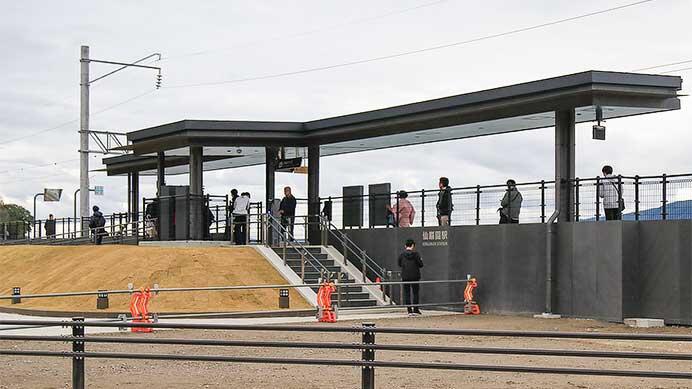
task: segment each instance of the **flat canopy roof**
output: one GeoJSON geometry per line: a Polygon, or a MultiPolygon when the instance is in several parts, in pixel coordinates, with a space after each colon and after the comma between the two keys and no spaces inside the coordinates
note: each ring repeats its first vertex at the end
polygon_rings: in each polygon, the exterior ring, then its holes
{"type": "MultiPolygon", "coordinates": [[[[281,146],[287,148],[287,157],[304,155],[304,147],[320,145],[320,155],[325,156],[519,131],[551,127],[555,125],[555,111],[575,110],[577,123],[596,121],[596,107],[602,107],[603,119],[608,119],[680,109],[680,102],[677,93],[681,88],[682,78],[675,76],[597,71],[589,71],[574,74],[354,114],[304,122],[184,120],[127,133],[134,154],[104,159],[109,176],[136,171],[146,174],[156,174],[151,161],[158,151],[183,160],[188,154],[190,146],[202,146],[205,159],[204,170],[213,170],[265,164],[264,146],[281,146]]],[[[166,169],[167,174],[187,173],[187,164],[179,163],[166,169]]]]}

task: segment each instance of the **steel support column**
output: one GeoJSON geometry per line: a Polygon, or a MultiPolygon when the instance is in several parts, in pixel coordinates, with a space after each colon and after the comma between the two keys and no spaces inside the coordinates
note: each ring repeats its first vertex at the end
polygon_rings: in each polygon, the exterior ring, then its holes
{"type": "Polygon", "coordinates": [[[131,180],[129,185],[131,192],[130,191],[131,217],[131,221],[139,221],[139,199],[140,195],[139,186],[139,172],[133,172],[129,175],[131,180]]]}
{"type": "Polygon", "coordinates": [[[559,212],[558,222],[569,222],[574,221],[575,196],[571,186],[575,176],[575,114],[574,109],[555,111],[555,204],[559,212]]]}
{"type": "Polygon", "coordinates": [[[308,213],[309,217],[308,234],[308,242],[312,245],[321,245],[321,237],[319,219],[317,216],[320,212],[319,185],[320,176],[319,175],[320,151],[319,145],[317,145],[308,147],[308,180],[307,184],[308,200],[308,213]]]}
{"type": "Polygon", "coordinates": [[[202,240],[204,236],[203,233],[203,219],[202,215],[203,201],[203,154],[201,146],[190,146],[189,151],[189,180],[190,202],[189,208],[190,216],[190,239],[195,240],[202,240]]]}
{"type": "Polygon", "coordinates": [[[157,197],[160,193],[160,188],[166,185],[165,178],[165,152],[158,152],[157,155],[157,197]]]}
{"type": "MultiPolygon", "coordinates": [[[[274,200],[276,191],[275,184],[275,173],[278,161],[278,148],[274,147],[265,147],[265,197],[266,211],[269,212],[272,208],[272,201],[274,200]]],[[[267,227],[267,235],[266,240],[270,246],[273,241],[273,236],[276,232],[269,227],[267,227]]],[[[273,216],[278,217],[278,214],[273,216]]]]}

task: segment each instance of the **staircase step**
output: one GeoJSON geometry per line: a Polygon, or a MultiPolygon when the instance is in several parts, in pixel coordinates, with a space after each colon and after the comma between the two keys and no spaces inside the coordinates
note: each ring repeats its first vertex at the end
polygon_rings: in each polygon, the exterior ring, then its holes
{"type": "MultiPolygon", "coordinates": [[[[343,301],[362,300],[366,300],[370,299],[370,297],[369,293],[365,292],[355,293],[348,293],[342,292],[341,295],[341,299],[343,303],[343,301]]],[[[332,297],[332,301],[337,301],[337,294],[333,292],[332,297]]]]}
{"type": "MultiPolygon", "coordinates": [[[[314,255],[318,254],[322,254],[322,248],[320,247],[305,247],[305,250],[310,253],[314,255]]],[[[298,251],[302,251],[302,249],[298,246],[293,247],[291,246],[287,246],[286,249],[287,254],[293,252],[291,253],[295,253],[298,251]]],[[[283,249],[282,245],[277,247],[272,247],[273,250],[278,253],[283,253],[283,249]]]]}
{"type": "MultiPolygon", "coordinates": [[[[299,264],[290,264],[289,262],[289,267],[295,272],[298,274],[301,270],[301,265],[299,264]]],[[[329,266],[325,265],[325,267],[328,271],[333,272],[337,272],[341,271],[341,267],[339,266],[329,266]]],[[[305,267],[306,273],[310,271],[310,272],[314,272],[314,268],[313,268],[308,264],[306,264],[305,267]]]]}
{"type": "Polygon", "coordinates": [[[341,307],[362,307],[375,306],[377,305],[377,301],[367,299],[369,300],[356,300],[342,301],[341,307]]]}
{"type": "MultiPolygon", "coordinates": [[[[301,259],[301,255],[299,252],[293,251],[287,251],[286,255],[286,259],[289,260],[299,260],[301,259]]],[[[306,260],[312,260],[313,258],[321,261],[322,260],[328,260],[329,258],[327,254],[321,254],[317,253],[319,254],[310,254],[313,256],[306,255],[306,260]]],[[[283,258],[283,253],[281,250],[276,253],[282,258],[283,258]]]]}
{"type": "MultiPolygon", "coordinates": [[[[298,259],[289,259],[285,262],[290,266],[300,266],[302,260],[298,259]]],[[[325,266],[336,266],[334,260],[324,259],[326,260],[319,260],[319,264],[320,263],[325,266]]],[[[306,259],[306,266],[309,266],[308,262],[306,259]]]]}

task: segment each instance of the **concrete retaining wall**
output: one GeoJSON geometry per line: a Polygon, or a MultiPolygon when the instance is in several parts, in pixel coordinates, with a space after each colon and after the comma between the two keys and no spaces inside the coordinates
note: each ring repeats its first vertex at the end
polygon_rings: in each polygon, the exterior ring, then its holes
{"type": "MultiPolygon", "coordinates": [[[[647,317],[662,318],[672,324],[692,324],[692,221],[646,221],[642,222],[587,222],[559,224],[554,239],[554,312],[569,316],[621,321],[626,317],[647,317]]],[[[425,262],[423,273],[424,279],[458,279],[470,274],[479,278],[478,300],[484,312],[505,313],[542,313],[545,305],[545,246],[546,226],[541,223],[515,225],[456,226],[447,228],[356,229],[344,231],[379,264],[389,270],[399,270],[396,261],[406,239],[414,239],[425,262]],[[447,239],[427,239],[442,231],[446,232],[447,239]]],[[[426,285],[421,292],[422,302],[437,302],[458,301],[462,299],[463,285],[426,285]]]]}

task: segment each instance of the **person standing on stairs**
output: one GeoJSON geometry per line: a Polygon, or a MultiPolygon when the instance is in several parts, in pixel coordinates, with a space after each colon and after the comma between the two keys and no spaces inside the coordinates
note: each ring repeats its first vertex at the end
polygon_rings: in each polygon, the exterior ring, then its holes
{"type": "MultiPolygon", "coordinates": [[[[421,281],[421,273],[420,269],[424,265],[419,253],[415,249],[415,241],[409,238],[405,243],[405,251],[399,255],[398,264],[401,269],[401,275],[402,281],[421,281]]],[[[406,305],[409,316],[415,316],[423,314],[418,307],[419,301],[420,284],[401,284],[404,289],[403,294],[404,302],[402,303],[406,305]]]]}

